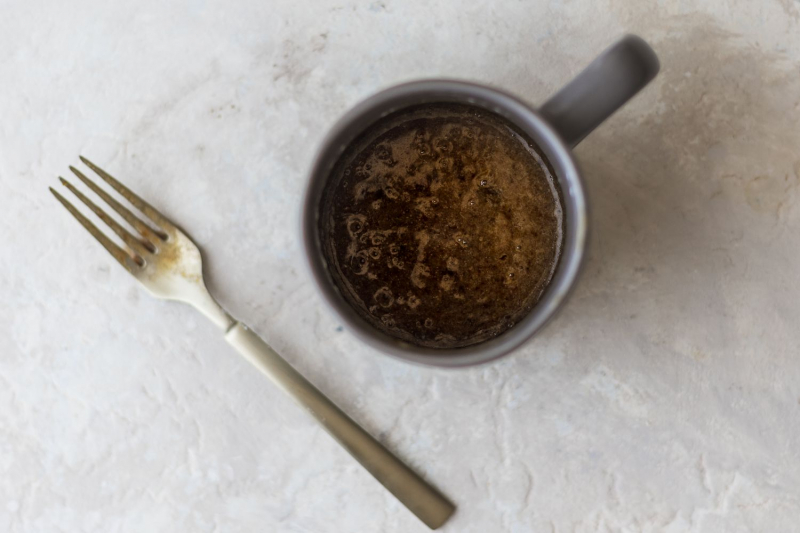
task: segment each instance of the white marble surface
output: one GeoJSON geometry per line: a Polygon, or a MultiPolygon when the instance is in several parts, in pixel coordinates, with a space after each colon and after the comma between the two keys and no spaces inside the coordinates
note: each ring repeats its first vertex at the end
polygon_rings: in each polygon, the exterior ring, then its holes
{"type": "Polygon", "coordinates": [[[58,206],[46,190],[83,153],[122,178],[185,227],[205,249],[211,289],[231,312],[247,321],[360,422],[454,499],[459,508],[444,532],[797,532],[800,513],[800,198],[800,2],[790,0],[449,2],[378,0],[372,2],[212,1],[68,2],[4,1],[0,29],[0,225],[3,237],[0,271],[0,531],[17,532],[423,532],[425,528],[367,475],[310,420],[231,350],[204,319],[189,307],[153,300],[58,206]],[[347,108],[382,87],[420,77],[443,76],[485,81],[539,103],[584,66],[601,48],[629,30],[650,40],[662,59],[662,73],[649,88],[578,147],[592,202],[593,240],[585,271],[567,308],[540,336],[500,363],[470,370],[440,371],[410,366],[372,352],[340,328],[305,275],[298,240],[298,208],[310,159],[325,131],[347,108]]]}

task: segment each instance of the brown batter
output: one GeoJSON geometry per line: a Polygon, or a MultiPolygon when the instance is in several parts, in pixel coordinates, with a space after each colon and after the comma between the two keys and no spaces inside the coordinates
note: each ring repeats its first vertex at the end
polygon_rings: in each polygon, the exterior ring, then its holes
{"type": "Polygon", "coordinates": [[[559,258],[563,226],[560,192],[543,157],[537,153],[535,146],[503,118],[476,107],[450,104],[433,104],[404,110],[381,120],[348,148],[336,164],[328,184],[321,219],[323,247],[333,278],[345,297],[366,320],[385,333],[417,345],[441,348],[463,347],[487,340],[510,328],[530,311],[551,279],[559,258]]]}

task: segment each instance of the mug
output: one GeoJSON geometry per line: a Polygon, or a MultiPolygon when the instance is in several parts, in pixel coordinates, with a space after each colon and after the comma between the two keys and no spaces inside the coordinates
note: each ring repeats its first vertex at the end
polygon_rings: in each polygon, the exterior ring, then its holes
{"type": "Polygon", "coordinates": [[[659,70],[659,60],[650,46],[638,36],[628,35],[607,49],[573,80],[537,109],[502,91],[479,84],[452,80],[424,80],[402,84],[383,91],[358,104],[338,121],[324,140],[312,167],[302,215],[304,247],[312,276],[325,299],[350,331],[372,347],[404,360],[422,364],[448,367],[465,366],[488,362],[510,352],[532,337],[556,312],[565,301],[579,273],[587,240],[587,206],[583,182],[571,150],[587,135],[653,79],[659,70]],[[512,328],[489,340],[462,348],[444,349],[417,346],[390,336],[376,329],[357,314],[344,297],[330,275],[323,253],[319,225],[322,196],[333,167],[348,145],[373,124],[390,114],[411,106],[442,102],[469,104],[490,111],[512,122],[532,139],[550,162],[562,190],[565,228],[560,260],[550,283],[533,309],[512,328]]]}

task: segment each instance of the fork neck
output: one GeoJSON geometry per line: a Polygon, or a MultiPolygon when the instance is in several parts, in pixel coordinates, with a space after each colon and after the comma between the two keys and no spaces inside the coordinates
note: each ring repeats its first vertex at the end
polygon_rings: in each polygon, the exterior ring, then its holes
{"type": "Polygon", "coordinates": [[[229,315],[211,295],[203,284],[193,286],[193,290],[184,292],[182,299],[193,306],[208,318],[218,327],[226,332],[238,322],[229,315]]]}
{"type": "Polygon", "coordinates": [[[216,325],[221,329],[226,332],[238,322],[233,318],[220,306],[215,302],[213,307],[197,306],[198,311],[199,310],[216,325]]]}

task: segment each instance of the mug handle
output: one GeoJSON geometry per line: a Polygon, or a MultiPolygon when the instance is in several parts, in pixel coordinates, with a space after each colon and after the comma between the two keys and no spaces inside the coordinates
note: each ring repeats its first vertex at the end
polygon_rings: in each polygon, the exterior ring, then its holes
{"type": "Polygon", "coordinates": [[[656,76],[660,67],[659,60],[652,48],[641,38],[635,35],[627,35],[608,48],[585,69],[540,107],[539,112],[554,128],[568,145],[574,147],[587,135],[644,87],[656,76]]]}

